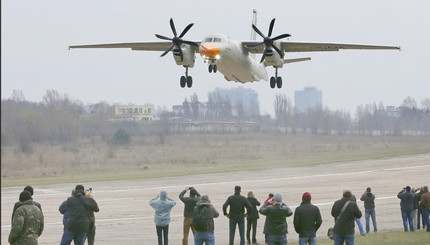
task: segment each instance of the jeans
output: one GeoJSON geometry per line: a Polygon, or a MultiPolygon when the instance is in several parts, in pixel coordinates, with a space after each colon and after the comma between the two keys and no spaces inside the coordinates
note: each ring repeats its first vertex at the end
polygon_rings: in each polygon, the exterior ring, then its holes
{"type": "Polygon", "coordinates": [[[232,245],[234,244],[234,239],[236,228],[236,224],[238,225],[239,229],[240,241],[240,245],[244,245],[245,244],[244,223],[244,218],[231,218],[230,216],[229,225],[229,244],[232,245]]]}
{"type": "Polygon", "coordinates": [[[185,217],[183,223],[183,235],[182,244],[184,245],[188,245],[188,239],[189,233],[190,227],[194,235],[195,233],[195,232],[194,228],[191,227],[193,219],[185,217]]]}
{"type": "Polygon", "coordinates": [[[413,211],[407,211],[401,210],[402,217],[403,221],[404,231],[407,232],[408,230],[408,222],[409,224],[410,231],[414,231],[413,216],[413,211]]]}
{"type": "Polygon", "coordinates": [[[299,245],[316,245],[316,236],[312,237],[300,237],[299,240],[299,245]]]}
{"type": "Polygon", "coordinates": [[[428,232],[430,232],[430,219],[429,215],[430,209],[428,208],[422,208],[423,217],[423,221],[425,221],[424,224],[426,224],[427,229],[425,230],[428,232]]]}
{"type": "Polygon", "coordinates": [[[84,245],[86,237],[87,232],[77,232],[66,229],[65,229],[62,237],[60,245],[70,245],[72,240],[74,240],[75,244],[76,245],[84,245]]]}
{"type": "Polygon", "coordinates": [[[370,231],[370,225],[369,222],[371,217],[373,225],[374,232],[377,232],[377,228],[376,217],[375,209],[365,209],[365,213],[366,227],[366,233],[369,233],[370,231]]]}
{"type": "Polygon", "coordinates": [[[361,222],[360,218],[356,218],[355,220],[359,229],[361,235],[365,235],[365,233],[361,222]]]}
{"type": "Polygon", "coordinates": [[[422,210],[420,207],[417,212],[417,229],[420,229],[421,227],[421,220],[422,220],[423,228],[425,228],[424,224],[424,220],[425,219],[421,219],[422,215],[422,210]]]}
{"type": "Polygon", "coordinates": [[[246,233],[247,241],[250,242],[251,242],[251,240],[254,244],[256,241],[256,233],[257,223],[257,219],[247,219],[247,229],[246,233]],[[251,227],[252,229],[252,241],[251,239],[250,235],[251,231],[251,227]]]}
{"type": "Polygon", "coordinates": [[[208,232],[201,232],[199,231],[195,233],[194,240],[194,245],[204,245],[202,244],[209,245],[215,245],[215,240],[214,233],[208,232]]]}
{"type": "Polygon", "coordinates": [[[163,237],[164,239],[164,245],[168,245],[168,235],[169,225],[165,226],[156,226],[156,228],[158,239],[158,245],[163,245],[163,237]]]}
{"type": "Polygon", "coordinates": [[[346,234],[348,235],[342,234],[335,234],[334,241],[334,245],[343,245],[345,243],[347,245],[354,245],[354,234],[346,234]]]}
{"type": "Polygon", "coordinates": [[[287,244],[287,240],[286,235],[268,235],[267,237],[267,241],[268,245],[285,245],[287,244]]]}

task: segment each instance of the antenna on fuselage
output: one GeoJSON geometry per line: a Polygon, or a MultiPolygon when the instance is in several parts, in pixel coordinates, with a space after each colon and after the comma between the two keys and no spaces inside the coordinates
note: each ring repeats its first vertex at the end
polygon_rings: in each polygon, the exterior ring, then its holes
{"type": "MultiPolygon", "coordinates": [[[[255,9],[253,9],[253,18],[252,22],[256,27],[257,25],[257,10],[255,9]]],[[[252,28],[251,35],[251,40],[256,40],[256,33],[252,28]]]]}

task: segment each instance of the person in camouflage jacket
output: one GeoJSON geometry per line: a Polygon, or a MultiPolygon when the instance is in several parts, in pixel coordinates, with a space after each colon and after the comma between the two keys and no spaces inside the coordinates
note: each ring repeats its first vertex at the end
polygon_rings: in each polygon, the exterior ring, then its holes
{"type": "Polygon", "coordinates": [[[42,234],[44,227],[44,217],[42,211],[36,206],[33,203],[30,192],[24,190],[20,195],[19,199],[22,204],[15,212],[13,218],[11,229],[8,240],[10,244],[15,245],[38,245],[38,237],[42,234]]]}

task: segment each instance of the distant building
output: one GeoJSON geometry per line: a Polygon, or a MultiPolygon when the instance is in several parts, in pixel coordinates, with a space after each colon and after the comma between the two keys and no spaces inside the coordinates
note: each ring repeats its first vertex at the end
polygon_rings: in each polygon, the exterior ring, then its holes
{"type": "Polygon", "coordinates": [[[131,106],[115,106],[115,117],[118,118],[130,119],[145,120],[153,120],[154,118],[154,106],[152,105],[140,106],[133,105],[129,105],[131,106]]]}
{"type": "MultiPolygon", "coordinates": [[[[211,96],[217,100],[229,101],[233,109],[233,110],[237,110],[239,106],[246,116],[256,116],[260,115],[259,106],[259,102],[258,93],[253,90],[248,88],[239,87],[235,88],[225,89],[217,88],[212,92],[209,93],[209,96],[211,96]]],[[[237,114],[238,111],[233,111],[233,114],[237,114]]]]}
{"type": "Polygon", "coordinates": [[[307,112],[308,109],[311,109],[322,110],[322,93],[321,91],[316,89],[316,87],[305,87],[304,90],[299,91],[295,91],[295,107],[298,112],[302,112],[303,113],[307,112]]]}

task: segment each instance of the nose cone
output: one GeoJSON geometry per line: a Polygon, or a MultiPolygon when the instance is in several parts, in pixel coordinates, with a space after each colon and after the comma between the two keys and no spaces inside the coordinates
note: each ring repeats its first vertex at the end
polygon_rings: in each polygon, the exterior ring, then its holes
{"type": "Polygon", "coordinates": [[[220,47],[218,45],[214,44],[202,44],[200,48],[200,52],[203,57],[203,55],[207,57],[213,58],[220,53],[220,47]]]}

